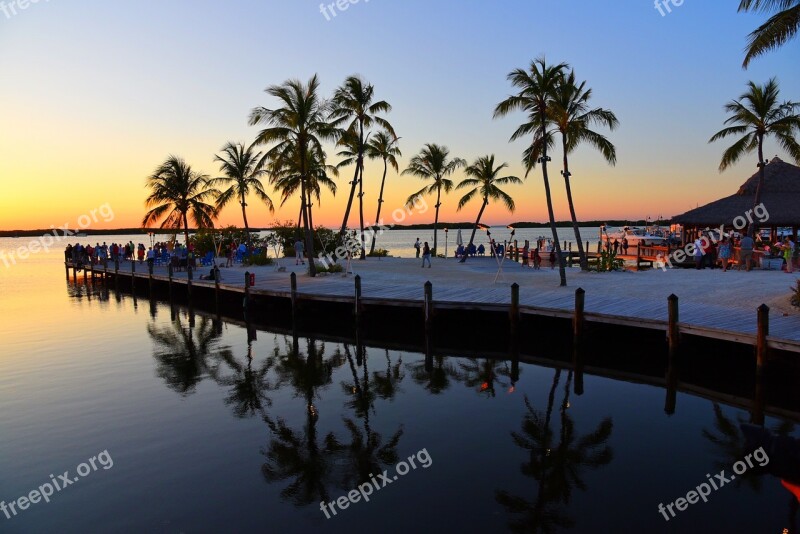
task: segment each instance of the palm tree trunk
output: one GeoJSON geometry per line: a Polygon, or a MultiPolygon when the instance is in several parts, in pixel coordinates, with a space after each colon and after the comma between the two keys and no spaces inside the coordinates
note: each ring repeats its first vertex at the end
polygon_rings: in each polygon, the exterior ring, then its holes
{"type": "MultiPolygon", "coordinates": [[[[762,187],[765,181],[765,164],[763,154],[763,141],[764,137],[763,134],[758,134],[759,175],[759,179],[755,194],[753,210],[760,204],[761,198],[762,187]]],[[[751,238],[755,239],[755,224],[751,223],[748,234],[751,238]]]]}
{"type": "MultiPolygon", "coordinates": [[[[385,181],[388,169],[387,161],[384,157],[384,171],[381,184],[378,203],[377,212],[375,220],[375,224],[378,225],[380,224],[380,215],[383,201],[383,197],[385,181]]],[[[372,241],[370,249],[370,256],[374,253],[375,248],[377,239],[377,232],[373,234],[372,241]]]]}
{"type": "Polygon", "coordinates": [[[432,254],[433,258],[437,256],[437,247],[438,229],[439,213],[439,209],[441,204],[440,200],[441,196],[441,184],[440,182],[437,188],[437,200],[435,208],[436,209],[435,213],[434,232],[434,238],[432,254]]]}
{"type": "Polygon", "coordinates": [[[189,238],[188,221],[187,217],[186,212],[183,212],[182,215],[184,225],[185,243],[185,244],[188,250],[189,242],[189,238]]]}
{"type": "Polygon", "coordinates": [[[307,179],[305,166],[307,154],[306,155],[307,148],[304,143],[300,142],[301,181],[301,194],[302,212],[305,234],[306,249],[308,256],[308,268],[309,276],[316,277],[316,267],[314,259],[314,250],[313,227],[310,227],[309,208],[306,201],[307,193],[307,179]]]}
{"type": "Polygon", "coordinates": [[[469,248],[473,245],[474,240],[479,224],[485,209],[488,204],[488,197],[484,197],[484,200],[476,220],[475,225],[472,231],[467,249],[467,250],[460,261],[460,263],[464,263],[468,256],[468,252],[469,248]]]}
{"type": "Polygon", "coordinates": [[[588,260],[584,250],[576,215],[571,191],[570,176],[568,164],[568,160],[566,142],[566,137],[562,135],[564,154],[563,159],[565,184],[569,208],[577,245],[579,256],[580,266],[583,271],[588,271],[588,260]]]}
{"type": "Polygon", "coordinates": [[[359,156],[360,175],[359,184],[359,207],[360,229],[360,242],[361,246],[360,259],[365,261],[366,255],[364,233],[364,227],[363,190],[363,156],[359,156]]]}
{"type": "Polygon", "coordinates": [[[346,209],[341,227],[339,234],[339,240],[343,237],[346,231],[352,205],[355,194],[359,172],[359,166],[357,164],[353,179],[351,183],[351,189],[346,209]]]}
{"type": "MultiPolygon", "coordinates": [[[[547,169],[547,149],[546,142],[543,142],[542,159],[542,170],[547,202],[549,221],[554,242],[554,247],[559,267],[560,282],[560,286],[567,286],[565,267],[562,255],[556,226],[551,193],[547,169]]],[[[543,136],[545,133],[546,117],[544,112],[541,113],[542,129],[543,136]]]]}
{"type": "Polygon", "coordinates": [[[252,250],[251,236],[250,235],[249,226],[246,214],[246,204],[245,199],[243,194],[241,202],[243,219],[246,235],[248,251],[252,250]]]}

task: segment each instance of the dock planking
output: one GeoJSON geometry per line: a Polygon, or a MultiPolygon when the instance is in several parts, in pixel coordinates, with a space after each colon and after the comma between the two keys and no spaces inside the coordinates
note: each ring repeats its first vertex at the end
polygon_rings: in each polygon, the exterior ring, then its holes
{"type": "MultiPolygon", "coordinates": [[[[708,303],[681,302],[679,331],[683,334],[755,345],[757,336],[756,314],[755,307],[752,312],[708,303]]],[[[667,330],[667,315],[666,294],[663,303],[623,295],[598,297],[586,292],[585,321],[636,328],[667,330]]],[[[503,312],[508,310],[511,303],[511,279],[517,277],[512,273],[506,273],[504,282],[488,286],[440,286],[434,284],[433,296],[434,306],[450,309],[464,309],[503,312]]],[[[423,291],[418,272],[371,282],[368,275],[362,276],[362,301],[365,306],[373,305],[407,307],[423,305],[423,291]]],[[[298,286],[298,295],[302,300],[338,302],[354,302],[354,277],[336,274],[317,278],[302,277],[298,286]]],[[[520,289],[520,314],[525,315],[565,318],[570,318],[574,310],[574,296],[570,293],[544,293],[523,285],[520,289]]],[[[770,348],[800,353],[800,330],[796,317],[771,316],[767,343],[770,348]]],[[[289,272],[260,272],[255,284],[251,289],[251,294],[267,297],[289,298],[289,272]]],[[[238,293],[244,293],[243,281],[239,281],[242,271],[225,271],[220,286],[220,290],[238,293]]],[[[140,269],[136,272],[121,268],[117,276],[148,279],[147,269],[140,269]]],[[[170,279],[156,267],[152,279],[163,283],[170,279]]],[[[194,278],[193,285],[214,288],[214,282],[194,278]]],[[[184,273],[175,273],[173,283],[186,284],[188,276],[184,273]]],[[[104,274],[95,267],[94,273],[104,274]]]]}

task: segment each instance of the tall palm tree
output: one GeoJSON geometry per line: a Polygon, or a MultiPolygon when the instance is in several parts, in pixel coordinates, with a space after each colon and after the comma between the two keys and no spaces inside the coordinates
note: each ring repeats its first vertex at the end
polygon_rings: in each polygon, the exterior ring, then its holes
{"type": "MultiPolygon", "coordinates": [[[[499,177],[499,173],[508,166],[506,162],[495,167],[495,154],[478,158],[474,163],[465,169],[465,173],[468,177],[463,180],[457,185],[455,189],[472,188],[460,199],[457,210],[459,211],[474,198],[478,195],[483,201],[470,237],[469,246],[472,245],[483,214],[491,199],[502,202],[506,208],[513,213],[515,209],[515,203],[512,197],[500,189],[500,185],[517,184],[523,184],[522,180],[514,175],[499,177]]],[[[467,254],[462,255],[461,262],[466,262],[467,254]]]]}
{"type": "Polygon", "coordinates": [[[241,143],[236,144],[229,142],[222,149],[222,155],[215,155],[215,161],[219,162],[223,176],[215,178],[210,181],[211,185],[227,186],[229,187],[220,193],[216,201],[216,209],[219,211],[236,197],[241,207],[244,225],[246,234],[248,250],[252,249],[252,243],[246,211],[247,204],[246,199],[252,193],[266,204],[271,213],[275,212],[273,202],[264,189],[261,179],[266,175],[262,153],[255,151],[253,145],[246,147],[241,143]]]}
{"type": "Polygon", "coordinates": [[[142,226],[146,227],[164,218],[159,228],[183,229],[186,243],[189,244],[189,234],[188,220],[189,216],[198,228],[213,228],[213,221],[217,216],[217,210],[208,201],[218,196],[218,191],[209,187],[209,177],[193,170],[182,158],[173,155],[168,157],[147,180],[146,186],[152,191],[145,202],[146,207],[151,208],[142,219],[142,226]]]}
{"type": "MultiPolygon", "coordinates": [[[[271,182],[276,190],[280,192],[282,199],[280,206],[282,206],[299,191],[303,190],[302,169],[306,170],[305,191],[305,198],[301,202],[301,206],[307,209],[309,226],[313,228],[313,204],[312,199],[316,198],[317,204],[321,204],[321,193],[323,186],[335,196],[337,189],[337,185],[329,175],[338,176],[338,171],[336,167],[325,164],[326,158],[325,152],[320,150],[308,151],[305,165],[300,165],[296,148],[293,144],[289,144],[285,152],[275,155],[275,159],[271,160],[267,166],[271,182]]],[[[302,210],[298,226],[302,225],[302,210]]]]}
{"type": "Polygon", "coordinates": [[[777,12],[749,35],[743,67],[747,68],[753,59],[781,46],[796,36],[800,27],[800,0],[741,0],[738,10],[740,12],[756,11],[763,12],[777,12]]]}
{"type": "Polygon", "coordinates": [[[591,129],[594,124],[606,126],[613,131],[619,123],[614,113],[602,108],[589,108],[588,103],[592,95],[592,90],[586,87],[586,82],[577,83],[572,69],[557,86],[551,108],[556,129],[562,134],[563,168],[561,173],[564,178],[568,203],[582,270],[588,270],[588,262],[579,228],[572,196],[568,157],[582,142],[586,142],[598,149],[610,165],[616,165],[616,148],[607,138],[591,129]]]}
{"type": "MultiPolygon", "coordinates": [[[[380,224],[380,217],[383,201],[383,197],[385,182],[389,164],[398,172],[400,171],[396,157],[402,157],[402,153],[397,145],[399,138],[387,131],[380,131],[371,138],[367,145],[367,157],[371,159],[382,159],[384,164],[384,168],[379,195],[377,211],[375,219],[375,224],[380,224]]],[[[377,239],[377,233],[373,237],[370,249],[370,254],[374,253],[377,239]]]]}
{"type": "Polygon", "coordinates": [[[260,131],[256,137],[255,144],[275,145],[265,154],[266,158],[275,159],[294,150],[299,170],[301,193],[301,210],[305,233],[306,250],[309,257],[309,276],[316,277],[316,265],[314,261],[314,231],[309,216],[306,189],[310,171],[306,168],[309,160],[309,153],[322,152],[322,142],[332,137],[333,133],[327,119],[328,106],[319,94],[319,80],[316,74],[305,84],[297,80],[289,80],[280,85],[269,86],[265,91],[280,102],[281,107],[273,109],[258,107],[252,110],[249,120],[250,125],[265,124],[266,128],[260,131]]]}
{"type": "Polygon", "coordinates": [[[342,86],[337,89],[331,102],[330,118],[332,126],[344,130],[357,137],[358,141],[355,161],[356,167],[347,206],[340,231],[340,238],[344,237],[357,185],[359,190],[360,231],[361,243],[361,259],[365,259],[364,235],[363,198],[363,171],[364,157],[369,129],[376,123],[394,135],[394,131],[390,123],[377,114],[390,112],[392,108],[386,101],[374,101],[374,86],[366,82],[357,75],[352,75],[345,80],[342,86]]]}
{"type": "Polygon", "coordinates": [[[435,211],[433,254],[436,254],[438,235],[439,210],[441,205],[441,194],[443,189],[447,194],[453,187],[453,181],[446,177],[451,175],[459,168],[466,166],[466,161],[457,157],[449,159],[450,154],[449,149],[445,146],[434,144],[426,144],[420,152],[411,159],[408,166],[401,174],[406,175],[412,175],[433,182],[419,191],[409,196],[407,200],[407,205],[412,205],[417,197],[435,193],[437,197],[435,211]]]}
{"type": "MultiPolygon", "coordinates": [[[[731,136],[743,136],[724,152],[719,168],[721,172],[738,162],[743,156],[757,150],[758,155],[759,178],[754,200],[754,207],[759,205],[765,179],[765,164],[763,146],[765,137],[773,137],[800,165],[800,146],[795,137],[795,130],[800,130],[800,103],[790,102],[779,103],[779,89],[777,79],[771,78],[764,86],[749,81],[748,90],[737,99],[725,104],[725,110],[731,114],[725,122],[727,126],[712,136],[710,143],[731,136]]],[[[754,237],[755,225],[750,224],[749,235],[754,237]]]]}
{"type": "Polygon", "coordinates": [[[565,287],[567,283],[564,259],[562,255],[555,220],[547,168],[547,164],[550,159],[547,154],[548,147],[552,142],[552,132],[548,129],[552,124],[551,106],[557,88],[568,65],[564,63],[549,66],[543,56],[531,62],[529,70],[515,69],[507,77],[514,87],[519,89],[518,93],[509,97],[497,105],[494,112],[494,118],[503,117],[516,110],[527,113],[527,122],[518,127],[511,137],[511,141],[533,134],[531,146],[523,152],[523,162],[526,167],[526,176],[534,168],[537,163],[541,163],[543,180],[545,189],[549,220],[556,254],[559,262],[560,285],[565,287]]]}

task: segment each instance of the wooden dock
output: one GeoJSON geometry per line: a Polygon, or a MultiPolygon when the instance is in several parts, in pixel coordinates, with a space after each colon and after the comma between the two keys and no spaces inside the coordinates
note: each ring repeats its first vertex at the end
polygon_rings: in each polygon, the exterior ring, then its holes
{"type": "MultiPolygon", "coordinates": [[[[593,323],[667,332],[672,325],[679,334],[719,340],[757,347],[759,366],[765,362],[767,349],[800,353],[800,321],[797,316],[769,316],[769,311],[754,305],[751,311],[703,302],[681,301],[672,319],[668,311],[667,293],[660,302],[624,294],[595,296],[590,289],[586,291],[580,312],[576,312],[576,292],[572,290],[547,291],[521,283],[514,289],[508,280],[513,274],[506,272],[506,283],[480,286],[460,285],[441,281],[441,269],[433,280],[430,309],[471,311],[510,314],[515,290],[520,304],[512,306],[520,316],[547,317],[589,324],[593,323]]],[[[245,296],[255,300],[284,299],[296,306],[300,303],[342,303],[360,310],[368,310],[372,307],[424,309],[426,299],[421,276],[434,273],[415,269],[388,275],[365,272],[359,277],[358,290],[353,276],[344,277],[340,274],[310,278],[300,273],[279,272],[270,267],[255,268],[255,283],[251,285],[250,273],[241,268],[222,269],[223,282],[197,280],[197,270],[190,281],[187,272],[173,273],[165,267],[154,267],[152,275],[145,264],[132,265],[126,261],[115,269],[113,265],[89,267],[83,271],[83,278],[107,278],[127,287],[136,283],[165,288],[182,287],[190,296],[192,287],[204,287],[214,291],[218,302],[221,294],[245,296]]],[[[72,270],[73,280],[78,276],[74,265],[67,263],[67,278],[72,270]]],[[[514,279],[521,279],[522,275],[513,273],[514,279]]],[[[520,269],[519,265],[511,263],[512,269],[520,269]]],[[[469,261],[495,261],[485,259],[469,261]]]]}

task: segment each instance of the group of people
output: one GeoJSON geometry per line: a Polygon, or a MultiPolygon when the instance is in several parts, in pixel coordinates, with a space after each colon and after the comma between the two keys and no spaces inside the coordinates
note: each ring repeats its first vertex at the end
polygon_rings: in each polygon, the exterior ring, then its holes
{"type": "Polygon", "coordinates": [[[194,262],[193,246],[190,244],[188,248],[180,244],[164,243],[156,243],[150,248],[141,243],[135,245],[132,241],[127,243],[113,243],[109,245],[105,242],[94,245],[68,244],[65,250],[65,261],[71,262],[79,266],[104,264],[109,261],[138,261],[143,264],[146,260],[149,265],[153,265],[157,258],[167,256],[178,269],[186,267],[189,261],[194,262]]]}
{"type": "MultiPolygon", "coordinates": [[[[718,242],[707,235],[700,234],[694,242],[694,252],[695,268],[699,270],[707,267],[714,269],[718,260],[721,264],[723,273],[727,271],[735,256],[735,249],[739,247],[738,262],[738,271],[744,267],[746,271],[751,271],[753,263],[755,244],[753,238],[748,235],[744,235],[739,238],[730,238],[724,235],[718,242]]],[[[785,237],[778,247],[779,257],[783,259],[783,269],[788,273],[792,273],[794,269],[795,244],[790,237],[785,237]]]]}
{"type": "Polygon", "coordinates": [[[624,255],[628,255],[629,243],[627,237],[623,237],[621,242],[616,238],[612,241],[606,241],[605,246],[607,251],[613,250],[613,252],[616,256],[620,251],[624,255]]]}

